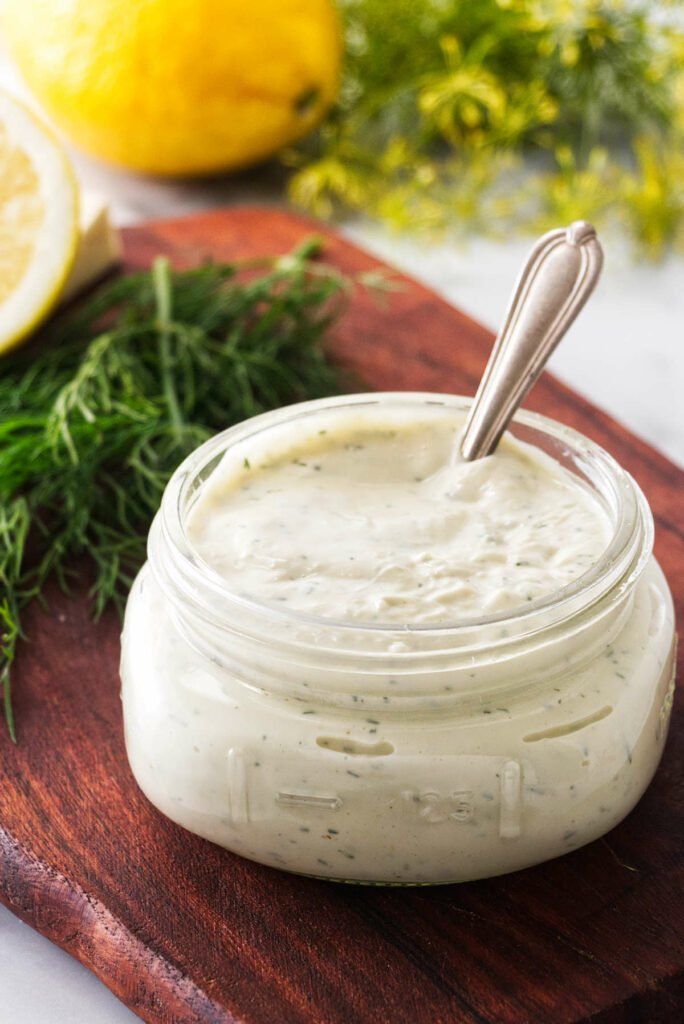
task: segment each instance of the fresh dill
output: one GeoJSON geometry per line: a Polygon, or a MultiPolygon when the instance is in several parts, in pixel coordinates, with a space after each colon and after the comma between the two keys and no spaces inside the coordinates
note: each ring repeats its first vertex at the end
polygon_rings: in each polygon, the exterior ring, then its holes
{"type": "Polygon", "coordinates": [[[295,169],[289,192],[295,202],[325,217],[361,210],[399,229],[502,234],[525,228],[535,233],[578,218],[624,227],[644,252],[657,256],[670,244],[684,245],[684,33],[679,2],[664,0],[516,0],[338,0],[345,21],[346,57],[338,103],[319,130],[284,156],[295,169]]]}
{"type": "Polygon", "coordinates": [[[171,472],[188,453],[216,432],[250,416],[293,401],[324,396],[339,391],[338,373],[327,362],[320,343],[344,298],[349,282],[334,270],[314,260],[319,245],[313,239],[286,256],[245,265],[209,264],[188,271],[172,271],[166,258],[157,258],[151,272],[125,275],[103,285],[83,307],[58,317],[43,335],[38,351],[29,349],[0,362],[0,683],[8,732],[16,739],[11,697],[11,669],[22,634],[20,614],[30,600],[40,596],[49,577],[54,576],[66,592],[77,557],[91,565],[93,613],[98,617],[110,601],[121,609],[130,584],[145,555],[146,533],[171,472]]]}

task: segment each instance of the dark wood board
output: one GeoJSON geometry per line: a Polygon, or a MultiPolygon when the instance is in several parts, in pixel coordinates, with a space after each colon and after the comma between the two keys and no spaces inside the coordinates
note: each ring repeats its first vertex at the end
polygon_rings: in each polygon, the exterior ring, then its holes
{"type": "MultiPolygon", "coordinates": [[[[128,769],[123,746],[118,678],[119,622],[113,612],[95,626],[89,619],[85,590],[70,601],[53,590],[48,612],[35,606],[25,620],[30,643],[22,646],[16,669],[16,708],[20,742],[16,748],[0,730],[0,899],[15,913],[81,961],[144,1020],[156,1024],[418,1024],[679,1022],[684,1019],[684,874],[682,863],[684,804],[684,717],[678,693],[666,754],[652,786],[632,814],[609,837],[546,865],[497,879],[431,889],[359,888],[298,878],[249,862],[189,834],[158,814],[139,792],[128,769]]],[[[373,388],[473,392],[492,344],[490,333],[413,281],[406,279],[383,309],[361,290],[334,333],[333,351],[373,388]]],[[[234,209],[142,226],[125,232],[126,267],[144,268],[161,251],[183,267],[209,256],[228,259],[285,251],[314,230],[325,235],[325,257],[348,274],[377,268],[377,261],[318,225],[278,209],[234,209]]],[[[650,500],[657,519],[657,552],[675,594],[680,622],[684,616],[684,473],[605,414],[545,374],[526,405],[572,425],[604,445],[634,474],[650,500]]]]}

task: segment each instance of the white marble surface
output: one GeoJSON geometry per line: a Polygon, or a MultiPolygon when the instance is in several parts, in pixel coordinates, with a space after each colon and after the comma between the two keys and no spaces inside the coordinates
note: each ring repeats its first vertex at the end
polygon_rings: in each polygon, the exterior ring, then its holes
{"type": "MultiPolygon", "coordinates": [[[[606,240],[606,269],[597,293],[552,360],[552,371],[684,466],[684,262],[675,256],[656,266],[630,262],[618,241],[606,240]]],[[[0,989],[2,993],[1,1019],[16,1024],[125,1024],[137,1019],[85,969],[0,907],[0,989]]],[[[478,239],[464,249],[447,243],[433,244],[391,238],[373,224],[357,222],[344,229],[354,240],[421,279],[490,327],[497,326],[519,265],[530,244],[529,239],[513,239],[505,244],[478,239]]],[[[272,203],[282,201],[282,176],[271,167],[253,174],[205,183],[162,183],[133,177],[101,166],[77,154],[73,154],[81,182],[107,196],[118,223],[132,223],[149,217],[170,216],[214,205],[247,201],[272,203]]],[[[0,85],[21,93],[21,85],[0,52],[0,85]]]]}

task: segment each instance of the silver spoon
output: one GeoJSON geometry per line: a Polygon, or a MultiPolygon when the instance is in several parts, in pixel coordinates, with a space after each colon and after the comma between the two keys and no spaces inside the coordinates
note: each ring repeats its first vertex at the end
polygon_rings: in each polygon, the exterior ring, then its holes
{"type": "Polygon", "coordinates": [[[492,454],[510,420],[539,376],[549,357],[583,306],[596,285],[603,263],[603,252],[592,224],[577,220],[568,227],[550,231],[539,239],[523,267],[511,298],[505,319],[497,338],[469,414],[460,443],[460,456],[470,461],[492,454]]]}

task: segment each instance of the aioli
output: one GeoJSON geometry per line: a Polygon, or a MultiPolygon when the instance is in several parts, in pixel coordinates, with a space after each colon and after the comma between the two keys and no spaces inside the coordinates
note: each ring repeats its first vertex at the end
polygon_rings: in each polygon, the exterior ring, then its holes
{"type": "MultiPolygon", "coordinates": [[[[577,848],[608,831],[635,805],[656,770],[666,737],[673,687],[673,608],[667,585],[651,554],[647,514],[621,497],[641,536],[640,571],[625,568],[624,585],[570,614],[543,603],[601,559],[614,528],[615,509],[549,456],[508,438],[492,457],[469,464],[448,464],[461,418],[454,399],[420,396],[380,396],[374,409],[344,407],[340,398],[285,412],[275,426],[259,430],[259,418],[242,426],[206,471],[208,455],[177,475],[188,483],[186,505],[171,486],[166,508],[177,514],[203,578],[249,600],[234,607],[240,621],[214,624],[215,610],[196,612],[199,582],[178,591],[176,555],[158,516],[150,536],[150,561],[134,583],[127,607],[121,665],[126,747],[134,775],[153,804],[181,825],[249,858],[292,871],[344,880],[418,884],[467,880],[516,870],[577,848]],[[504,617],[468,628],[466,642],[450,626],[494,610],[504,617]],[[534,630],[514,624],[521,604],[536,616],[534,630]]],[[[569,461],[583,458],[584,439],[567,434],[569,461]]],[[[639,494],[632,480],[617,477],[617,491],[639,494]]]]}
{"type": "Polygon", "coordinates": [[[240,464],[233,455],[213,475],[189,517],[188,537],[202,559],[235,589],[259,599],[284,603],[298,612],[341,620],[380,623],[441,623],[510,610],[562,588],[593,565],[607,545],[610,534],[609,518],[594,498],[554,460],[531,447],[507,437],[494,454],[474,462],[450,461],[460,428],[451,413],[397,424],[392,427],[358,425],[353,419],[331,430],[317,430],[294,437],[290,448],[244,455],[240,464]]]}

